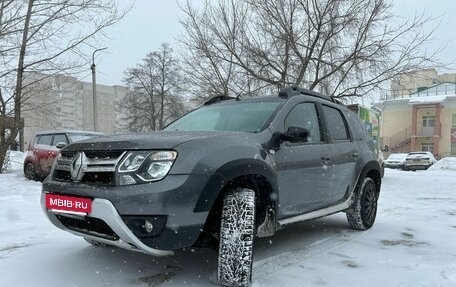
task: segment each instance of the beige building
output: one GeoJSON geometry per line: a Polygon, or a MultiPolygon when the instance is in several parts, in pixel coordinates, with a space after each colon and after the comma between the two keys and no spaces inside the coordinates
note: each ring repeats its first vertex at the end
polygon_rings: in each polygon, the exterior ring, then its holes
{"type": "Polygon", "coordinates": [[[391,152],[430,151],[439,158],[451,155],[456,157],[456,74],[437,75],[433,69],[416,72],[416,80],[411,74],[403,76],[400,82],[402,86],[398,86],[399,81],[392,84],[392,88],[396,92],[376,105],[382,112],[381,132],[383,145],[388,145],[391,152]],[[413,91],[407,95],[406,91],[413,91]],[[398,87],[404,88],[401,91],[398,87]],[[452,80],[447,82],[444,80],[452,80]]]}
{"type": "MultiPolygon", "coordinates": [[[[46,130],[64,129],[93,131],[93,94],[92,83],[80,81],[75,77],[60,75],[55,75],[51,76],[47,75],[34,73],[35,74],[28,74],[25,79],[25,87],[24,100],[22,106],[22,116],[24,119],[24,130],[25,148],[34,132],[46,130]]],[[[97,84],[98,124],[98,131],[110,134],[122,132],[126,131],[127,127],[122,120],[123,116],[120,106],[128,90],[125,86],[110,86],[97,84]]]]}
{"type": "Polygon", "coordinates": [[[399,79],[393,80],[391,84],[391,92],[389,98],[409,97],[410,95],[420,91],[428,89],[430,87],[444,83],[456,83],[456,73],[446,74],[438,74],[436,69],[425,69],[402,75],[399,79]]]}

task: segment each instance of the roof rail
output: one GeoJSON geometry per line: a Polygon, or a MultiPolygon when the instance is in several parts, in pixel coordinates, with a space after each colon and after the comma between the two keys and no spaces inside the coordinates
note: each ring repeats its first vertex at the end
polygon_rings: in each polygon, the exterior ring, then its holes
{"type": "Polygon", "coordinates": [[[324,95],[320,93],[307,89],[301,88],[297,86],[289,86],[280,90],[279,95],[279,97],[284,98],[288,98],[292,97],[296,95],[300,95],[301,94],[310,96],[317,97],[336,103],[341,103],[338,101],[333,97],[324,95]]]}
{"type": "Polygon", "coordinates": [[[220,95],[218,96],[212,97],[212,98],[205,102],[204,103],[203,105],[205,106],[209,105],[222,101],[235,99],[236,98],[224,95],[220,95]]]}

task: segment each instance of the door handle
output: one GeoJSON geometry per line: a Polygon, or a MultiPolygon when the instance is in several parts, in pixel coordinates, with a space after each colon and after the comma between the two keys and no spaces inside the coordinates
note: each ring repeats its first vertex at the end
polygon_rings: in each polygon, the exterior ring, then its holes
{"type": "Polygon", "coordinates": [[[357,153],[352,153],[352,157],[356,159],[358,158],[359,154],[357,153]]]}

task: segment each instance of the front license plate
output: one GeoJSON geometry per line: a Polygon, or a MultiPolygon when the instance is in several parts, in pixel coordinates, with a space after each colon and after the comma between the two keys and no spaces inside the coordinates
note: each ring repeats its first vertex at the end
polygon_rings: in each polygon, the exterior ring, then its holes
{"type": "Polygon", "coordinates": [[[46,208],[54,212],[69,213],[71,214],[84,215],[91,213],[92,209],[92,200],[90,199],[77,197],[65,196],[47,193],[46,196],[46,208]]]}

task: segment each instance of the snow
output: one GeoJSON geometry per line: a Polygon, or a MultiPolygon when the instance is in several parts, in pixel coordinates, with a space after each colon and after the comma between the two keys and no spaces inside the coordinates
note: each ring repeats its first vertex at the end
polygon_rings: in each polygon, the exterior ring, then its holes
{"type": "Polygon", "coordinates": [[[456,157],[445,157],[438,161],[428,169],[432,170],[449,170],[456,171],[456,157]]]}
{"type": "MultiPolygon", "coordinates": [[[[430,170],[415,172],[387,169],[384,176],[377,220],[370,230],[363,232],[350,230],[344,214],[339,214],[316,220],[293,225],[279,231],[274,237],[256,239],[254,253],[253,287],[272,286],[391,286],[456,286],[456,245],[454,241],[456,230],[456,165],[454,158],[438,161],[430,170]],[[444,165],[449,168],[437,168],[444,165]]],[[[0,175],[0,286],[215,286],[217,253],[208,249],[189,249],[177,252],[175,256],[157,258],[147,255],[108,247],[99,248],[88,245],[82,239],[53,227],[44,216],[39,203],[41,183],[24,179],[21,168],[0,175]]]]}
{"type": "Polygon", "coordinates": [[[21,170],[23,169],[23,165],[25,157],[26,157],[26,153],[19,151],[8,151],[7,154],[8,163],[7,164],[6,172],[10,172],[14,171],[21,170]]]}

